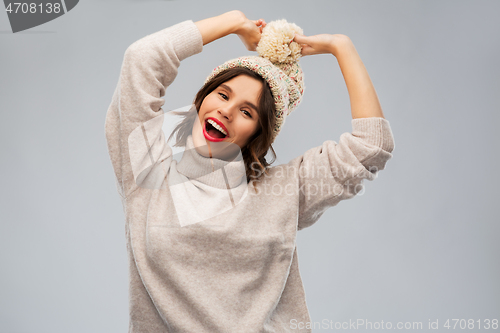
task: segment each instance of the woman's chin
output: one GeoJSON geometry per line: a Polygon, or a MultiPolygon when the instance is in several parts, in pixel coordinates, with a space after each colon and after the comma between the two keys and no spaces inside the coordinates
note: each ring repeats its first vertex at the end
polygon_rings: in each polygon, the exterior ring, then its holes
{"type": "Polygon", "coordinates": [[[202,131],[193,131],[192,137],[194,146],[198,153],[204,157],[208,157],[226,160],[231,160],[241,151],[238,145],[228,141],[213,142],[207,139],[204,135],[202,131]]]}

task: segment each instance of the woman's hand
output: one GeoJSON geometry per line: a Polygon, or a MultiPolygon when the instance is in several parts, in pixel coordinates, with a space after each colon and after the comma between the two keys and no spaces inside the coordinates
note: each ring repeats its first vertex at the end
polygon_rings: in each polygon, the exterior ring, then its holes
{"type": "Polygon", "coordinates": [[[266,22],[262,19],[256,20],[249,20],[244,14],[240,12],[240,23],[235,30],[235,32],[249,51],[255,51],[260,40],[262,32],[262,29],[266,26],[266,22]]]}
{"type": "Polygon", "coordinates": [[[347,43],[351,42],[348,36],[340,34],[321,34],[312,36],[308,36],[296,34],[294,38],[294,41],[302,45],[302,55],[328,54],[329,53],[337,57],[337,51],[341,48],[347,43]]]}

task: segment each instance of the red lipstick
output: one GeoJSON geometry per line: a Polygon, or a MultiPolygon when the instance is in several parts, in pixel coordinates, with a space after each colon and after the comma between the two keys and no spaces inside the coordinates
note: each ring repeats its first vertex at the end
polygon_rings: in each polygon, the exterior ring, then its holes
{"type": "Polygon", "coordinates": [[[223,138],[216,138],[211,136],[206,130],[207,123],[208,119],[210,119],[217,123],[221,128],[223,128],[226,133],[230,133],[226,130],[228,129],[217,119],[212,117],[210,117],[206,119],[202,127],[203,127],[203,133],[206,139],[213,142],[220,142],[225,140],[225,139],[229,137],[229,135],[227,135],[223,138]]]}

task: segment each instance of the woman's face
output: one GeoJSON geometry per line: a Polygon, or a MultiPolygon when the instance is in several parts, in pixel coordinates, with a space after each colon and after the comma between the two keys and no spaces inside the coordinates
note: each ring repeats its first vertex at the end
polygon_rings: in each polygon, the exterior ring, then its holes
{"type": "Polygon", "coordinates": [[[243,147],[245,147],[252,135],[259,129],[258,114],[259,97],[262,89],[262,82],[246,75],[240,75],[221,84],[204,99],[198,112],[198,117],[199,121],[195,121],[193,128],[192,135],[194,144],[198,152],[204,156],[222,159],[235,157],[243,147]]]}

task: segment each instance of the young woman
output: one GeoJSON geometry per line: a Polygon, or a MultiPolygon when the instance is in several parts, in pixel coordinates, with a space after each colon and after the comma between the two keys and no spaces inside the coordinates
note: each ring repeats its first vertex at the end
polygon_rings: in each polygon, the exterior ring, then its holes
{"type": "Polygon", "coordinates": [[[389,123],[384,117],[376,94],[366,70],[349,38],[342,35],[295,36],[288,46],[292,48],[300,44],[301,55],[331,54],[337,58],[350,95],[353,131],[342,134],[338,143],[330,139],[284,165],[270,167],[265,157],[289,113],[300,103],[304,89],[301,69],[296,58],[282,64],[260,56],[243,57],[226,62],[213,71],[196,97],[193,108],[176,129],[177,145],[186,146],[181,161],[175,161],[162,129],[165,90],[174,80],[182,60],[201,52],[204,45],[232,33],[237,34],[250,51],[256,50],[267,29],[265,20],[251,21],[240,11],[233,11],[200,21],[184,21],[136,41],[125,52],[119,81],[106,117],[106,138],[126,219],[126,231],[130,278],[130,332],[310,332],[310,320],[297,260],[296,232],[316,222],[326,209],[359,193],[364,179],[373,180],[393,154],[394,142],[389,123]]]}

